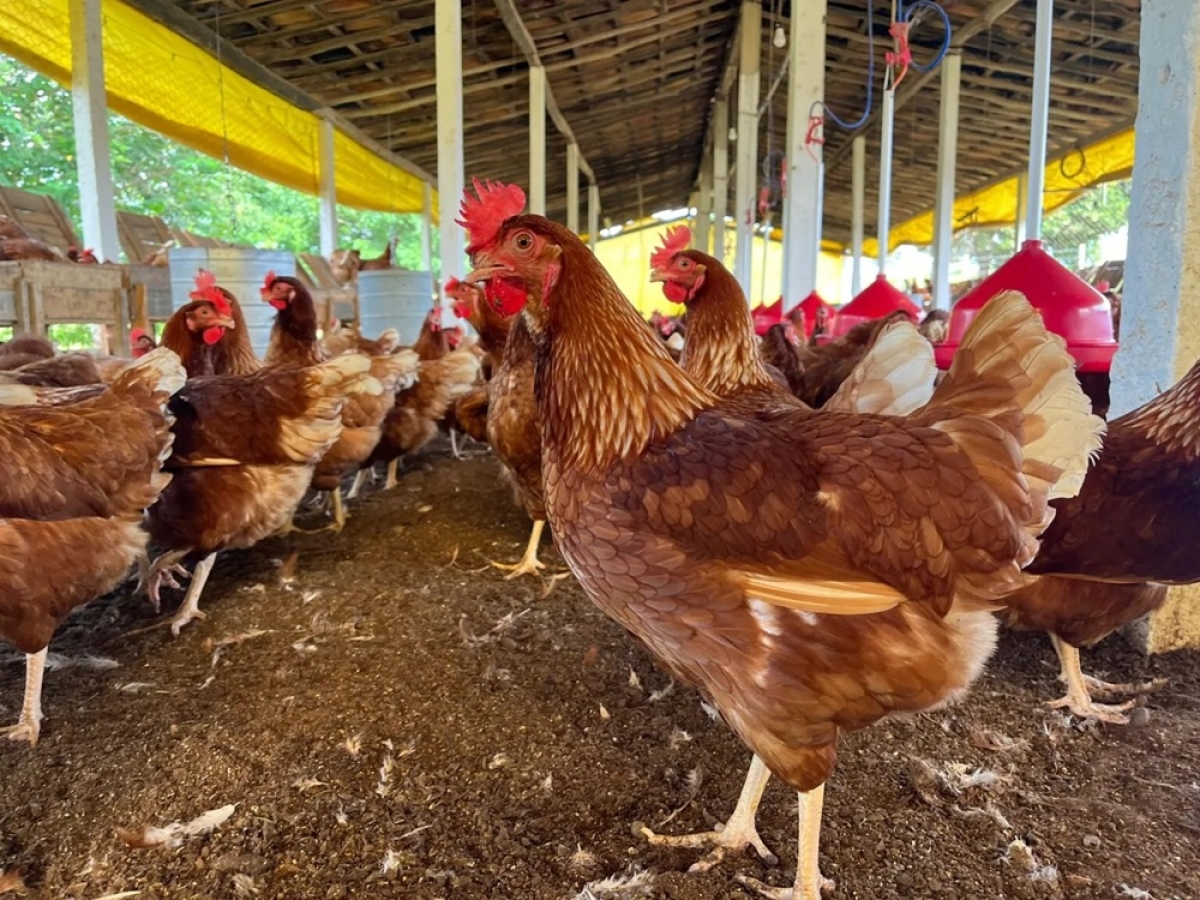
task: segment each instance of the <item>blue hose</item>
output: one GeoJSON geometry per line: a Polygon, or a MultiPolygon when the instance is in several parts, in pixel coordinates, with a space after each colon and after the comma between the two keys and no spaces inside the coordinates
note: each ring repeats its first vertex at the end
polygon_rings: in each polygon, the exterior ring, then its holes
{"type": "Polygon", "coordinates": [[[919,72],[929,72],[936,68],[942,61],[950,48],[952,33],[952,26],[948,15],[942,6],[933,0],[916,0],[907,6],[901,0],[898,11],[898,21],[911,24],[914,15],[923,9],[933,10],[941,19],[944,26],[944,36],[942,44],[934,58],[929,64],[921,65],[914,60],[910,62],[910,67],[919,72]]]}

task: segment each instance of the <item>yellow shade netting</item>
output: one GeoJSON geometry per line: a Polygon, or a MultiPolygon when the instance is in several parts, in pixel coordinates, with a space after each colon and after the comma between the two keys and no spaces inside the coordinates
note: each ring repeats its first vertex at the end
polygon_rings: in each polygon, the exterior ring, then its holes
{"type": "MultiPolygon", "coordinates": [[[[103,0],[103,45],[108,106],[124,116],[199,151],[270,180],[310,194],[319,193],[318,141],[320,120],[229,69],[205,51],[119,0],[103,0]]],[[[0,0],[0,50],[67,87],[71,84],[72,54],[67,0],[0,0]]],[[[423,210],[423,182],[338,131],[335,143],[335,161],[338,202],[357,208],[400,213],[415,213],[423,210]]]]}
{"type": "MultiPolygon", "coordinates": [[[[1131,128],[1100,140],[1087,147],[1071,151],[1050,161],[1046,166],[1043,211],[1048,213],[1066,204],[1093,185],[1129,177],[1133,170],[1135,131],[1131,128]]],[[[1018,208],[1018,177],[1013,177],[956,199],[953,214],[955,231],[968,227],[1001,227],[1015,224],[1018,208]]],[[[903,244],[928,245],[934,241],[934,216],[931,210],[893,227],[889,234],[889,250],[903,244]]],[[[877,255],[878,239],[864,241],[864,254],[869,257],[877,255]]],[[[904,178],[902,166],[897,166],[895,178],[904,178]]]]}

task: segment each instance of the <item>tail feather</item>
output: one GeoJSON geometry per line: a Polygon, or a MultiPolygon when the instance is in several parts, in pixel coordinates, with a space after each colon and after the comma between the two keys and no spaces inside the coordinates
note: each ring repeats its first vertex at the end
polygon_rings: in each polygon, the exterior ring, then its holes
{"type": "Polygon", "coordinates": [[[19,384],[0,384],[0,407],[7,406],[15,406],[36,405],[38,401],[38,394],[34,388],[19,384]]]}
{"type": "Polygon", "coordinates": [[[162,393],[169,397],[181,389],[186,379],[186,372],[178,355],[167,347],[158,347],[127,366],[112,382],[112,389],[120,393],[126,392],[137,386],[144,387],[155,393],[162,393]]]}
{"type": "Polygon", "coordinates": [[[931,345],[910,322],[898,320],[887,325],[878,333],[871,347],[823,408],[827,410],[898,416],[908,415],[927,404],[932,397],[937,370],[931,345]]]}
{"type": "Polygon", "coordinates": [[[950,436],[971,457],[979,471],[1011,509],[1020,513],[1032,552],[1036,552],[1036,539],[1053,519],[1050,499],[1074,495],[1080,488],[1090,460],[1098,453],[1104,429],[1104,421],[1090,413],[1091,405],[1074,375],[1074,364],[1061,338],[1048,332],[1040,316],[1020,292],[1000,293],[985,305],[960,345],[950,370],[920,417],[950,436]],[[1014,448],[1019,455],[1019,474],[1012,469],[1014,448]],[[995,440],[997,427],[1007,440],[995,440]]]}

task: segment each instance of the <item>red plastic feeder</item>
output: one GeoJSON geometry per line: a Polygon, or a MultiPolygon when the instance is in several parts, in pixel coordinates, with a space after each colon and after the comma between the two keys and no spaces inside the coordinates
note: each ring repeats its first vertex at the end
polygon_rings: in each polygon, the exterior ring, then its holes
{"type": "Polygon", "coordinates": [[[832,327],[836,314],[835,308],[827,302],[814,289],[789,315],[793,323],[798,326],[802,323],[797,321],[798,314],[802,316],[803,332],[803,338],[807,340],[811,338],[819,316],[823,309],[826,322],[826,331],[832,327]]]}
{"type": "Polygon", "coordinates": [[[776,302],[770,305],[760,305],[752,310],[755,331],[758,336],[763,336],[774,325],[783,322],[782,303],[782,296],[776,302]]]}
{"type": "Polygon", "coordinates": [[[921,310],[910,298],[889,283],[884,274],[879,274],[873,283],[869,285],[847,304],[839,310],[831,328],[829,339],[842,337],[857,325],[882,318],[900,310],[906,312],[915,324],[920,320],[921,310]]]}
{"type": "Polygon", "coordinates": [[[1111,307],[1106,297],[1075,275],[1042,249],[1041,241],[1028,239],[1014,256],[955,304],[950,317],[947,341],[934,347],[938,368],[947,369],[965,333],[982,306],[997,294],[1007,290],[1020,291],[1041,314],[1048,330],[1063,337],[1081,372],[1108,372],[1118,346],[1113,334],[1111,307]]]}

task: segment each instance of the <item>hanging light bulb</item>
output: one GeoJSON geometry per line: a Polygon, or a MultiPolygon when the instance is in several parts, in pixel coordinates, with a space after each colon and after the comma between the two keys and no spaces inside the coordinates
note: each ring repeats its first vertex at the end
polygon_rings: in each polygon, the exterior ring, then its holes
{"type": "Polygon", "coordinates": [[[777,49],[782,49],[786,46],[787,40],[785,32],[781,24],[777,24],[774,31],[773,40],[773,46],[777,49]]]}
{"type": "Polygon", "coordinates": [[[737,131],[735,127],[731,126],[729,129],[728,138],[729,142],[736,142],[737,138],[737,131]]]}

